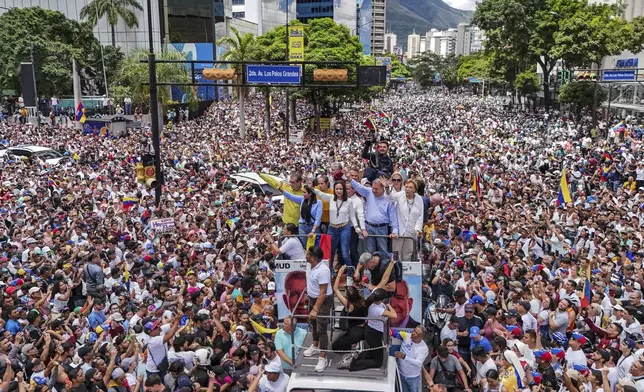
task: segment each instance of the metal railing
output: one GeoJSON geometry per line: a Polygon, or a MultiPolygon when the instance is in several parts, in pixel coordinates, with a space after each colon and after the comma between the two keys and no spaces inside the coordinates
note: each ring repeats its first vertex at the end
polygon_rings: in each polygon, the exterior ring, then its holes
{"type": "MultiPolygon", "coordinates": [[[[369,321],[374,321],[382,323],[383,327],[383,335],[382,344],[383,356],[384,360],[379,369],[383,369],[386,375],[388,361],[387,363],[388,352],[391,340],[389,332],[389,322],[388,318],[380,316],[381,317],[365,317],[343,316],[332,314],[330,315],[317,315],[316,318],[326,318],[330,319],[329,325],[333,332],[333,326],[336,320],[357,320],[364,321],[365,325],[369,321]]],[[[296,349],[304,349],[304,347],[296,347],[295,340],[295,328],[298,327],[291,322],[291,349],[293,368],[294,372],[296,369],[296,362],[297,358],[296,353],[296,349]]],[[[310,315],[291,316],[294,318],[303,319],[310,319],[310,315]]],[[[333,333],[329,339],[329,347],[331,347],[333,339],[333,333]]],[[[322,351],[335,352],[332,349],[322,351]]],[[[369,349],[378,349],[370,347],[369,349]]],[[[328,331],[324,331],[326,334],[328,331]]]]}
{"type": "MultiPolygon", "coordinates": [[[[420,246],[419,244],[420,238],[416,237],[406,236],[398,236],[397,239],[408,240],[412,241],[413,247],[411,260],[400,260],[402,261],[419,262],[419,252],[420,246]]],[[[283,235],[278,238],[278,244],[282,244],[283,240],[289,238],[301,238],[308,237],[308,234],[297,234],[293,235],[283,235]]],[[[368,237],[377,238],[386,238],[391,239],[390,235],[368,235],[368,237]]],[[[361,240],[366,241],[366,238],[361,240]]],[[[386,253],[392,253],[390,251],[386,253]]],[[[315,234],[320,234],[319,232],[315,234]]]]}

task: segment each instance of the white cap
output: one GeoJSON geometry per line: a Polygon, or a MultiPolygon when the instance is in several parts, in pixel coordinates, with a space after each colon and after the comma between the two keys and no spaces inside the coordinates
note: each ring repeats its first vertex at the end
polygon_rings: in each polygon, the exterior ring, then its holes
{"type": "Polygon", "coordinates": [[[269,290],[274,290],[272,291],[276,290],[276,286],[275,282],[269,282],[267,286],[268,291],[269,290]]]}
{"type": "Polygon", "coordinates": [[[282,371],[281,366],[274,361],[270,361],[265,367],[264,370],[265,372],[274,373],[281,373],[282,371]]]}
{"type": "Polygon", "coordinates": [[[28,292],[29,294],[30,295],[31,295],[37,292],[40,292],[40,288],[38,287],[34,287],[30,288],[28,292]]]}

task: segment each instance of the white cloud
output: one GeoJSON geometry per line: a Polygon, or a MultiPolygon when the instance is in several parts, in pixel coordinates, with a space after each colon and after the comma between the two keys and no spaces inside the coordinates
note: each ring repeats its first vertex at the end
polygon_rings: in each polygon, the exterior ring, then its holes
{"type": "Polygon", "coordinates": [[[442,0],[446,3],[452,7],[455,8],[463,10],[475,10],[476,6],[476,1],[474,0],[442,0]]]}

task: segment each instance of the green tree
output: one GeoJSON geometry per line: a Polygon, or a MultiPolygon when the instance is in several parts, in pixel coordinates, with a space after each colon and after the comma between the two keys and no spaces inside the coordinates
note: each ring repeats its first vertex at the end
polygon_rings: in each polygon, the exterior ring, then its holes
{"type": "Polygon", "coordinates": [[[550,95],[549,76],[559,60],[563,60],[567,67],[588,66],[606,56],[616,54],[633,45],[633,25],[620,17],[620,6],[611,6],[603,4],[588,4],[587,0],[484,0],[478,4],[473,23],[486,31],[487,42],[486,49],[516,59],[521,59],[533,64],[538,63],[543,73],[543,87],[546,108],[550,107],[550,95]]]}
{"type": "MultiPolygon", "coordinates": [[[[221,38],[218,42],[218,45],[222,45],[227,47],[226,52],[222,55],[222,60],[236,61],[240,62],[256,60],[261,57],[261,49],[257,44],[255,37],[250,33],[241,35],[235,27],[230,27],[234,35],[221,38]]],[[[246,138],[245,115],[245,102],[246,88],[242,87],[237,87],[237,96],[239,104],[240,138],[246,138]]],[[[239,84],[242,80],[242,69],[241,64],[236,64],[235,66],[239,84]]]]}
{"type": "Polygon", "coordinates": [[[565,84],[559,91],[559,101],[565,104],[569,104],[573,107],[578,119],[580,119],[582,110],[587,109],[591,109],[600,104],[608,98],[606,90],[595,82],[587,81],[578,81],[565,84]]]}
{"type": "MultiPolygon", "coordinates": [[[[329,61],[346,62],[362,62],[363,58],[362,51],[362,45],[357,36],[352,36],[350,30],[345,26],[337,23],[330,18],[321,18],[310,21],[308,26],[305,30],[305,60],[317,62],[329,61]]],[[[316,127],[319,127],[319,119],[323,108],[331,109],[334,103],[350,99],[365,91],[360,88],[306,88],[302,93],[309,101],[313,105],[316,127]]],[[[334,68],[348,68],[348,83],[355,83],[356,79],[355,67],[339,64],[334,68]]],[[[306,65],[304,77],[312,83],[312,73],[316,66],[306,65]]]]}
{"type": "Polygon", "coordinates": [[[536,69],[534,67],[517,75],[515,80],[514,85],[521,95],[533,101],[533,107],[536,107],[536,95],[540,90],[540,81],[536,73],[536,69]]]}
{"type": "MultiPolygon", "coordinates": [[[[261,54],[258,60],[265,61],[286,61],[287,49],[286,26],[277,26],[277,27],[256,38],[257,47],[261,48],[261,54]]],[[[261,87],[260,90],[265,99],[265,131],[268,132],[270,128],[271,118],[271,105],[270,98],[272,89],[269,87],[261,87]]]]}
{"type": "Polygon", "coordinates": [[[110,26],[111,30],[112,46],[116,46],[116,35],[115,28],[120,18],[129,28],[138,27],[138,19],[135,14],[130,8],[138,9],[142,11],[144,9],[137,0],[93,0],[81,9],[80,17],[88,21],[92,26],[96,26],[100,18],[107,17],[107,21],[110,26]]]}
{"type": "Polygon", "coordinates": [[[438,74],[441,84],[450,89],[454,87],[458,82],[458,74],[459,60],[455,55],[441,56],[429,51],[425,51],[419,56],[412,59],[410,62],[414,79],[418,81],[420,85],[426,88],[434,85],[435,78],[438,74]]]}
{"type": "Polygon", "coordinates": [[[492,57],[481,51],[472,54],[460,57],[458,63],[457,78],[460,82],[472,77],[481,79],[485,79],[487,83],[491,78],[492,57]]]}
{"type": "MultiPolygon", "coordinates": [[[[0,87],[11,89],[20,90],[19,70],[20,62],[33,60],[38,94],[48,96],[55,95],[72,95],[72,58],[76,59],[85,93],[92,92],[93,86],[104,87],[100,49],[100,44],[93,34],[91,26],[66,18],[62,13],[37,7],[31,8],[14,8],[0,16],[0,87]]],[[[106,67],[109,76],[110,66],[117,66],[122,54],[119,49],[106,51],[106,67]]]]}
{"type": "MultiPolygon", "coordinates": [[[[140,62],[143,60],[147,60],[149,51],[142,49],[133,52],[124,59],[115,77],[115,86],[124,86],[129,88],[128,94],[131,94],[131,98],[134,104],[158,104],[161,108],[160,113],[162,116],[164,105],[171,101],[171,94],[170,89],[162,86],[158,87],[158,102],[154,103],[150,101],[150,96],[149,85],[142,83],[149,80],[149,68],[147,63],[140,62]]],[[[183,63],[157,63],[156,68],[157,82],[162,83],[190,83],[191,79],[185,66],[183,63]]],[[[167,51],[156,54],[156,59],[161,60],[186,60],[185,56],[181,53],[176,51],[167,51]]],[[[189,103],[194,103],[196,100],[193,89],[188,86],[181,85],[183,93],[187,95],[189,103]]],[[[122,94],[123,90],[118,90],[117,93],[122,94]]]]}

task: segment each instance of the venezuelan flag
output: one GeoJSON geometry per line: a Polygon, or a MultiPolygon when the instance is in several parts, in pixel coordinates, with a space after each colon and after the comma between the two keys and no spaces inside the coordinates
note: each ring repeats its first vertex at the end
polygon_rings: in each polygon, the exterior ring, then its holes
{"type": "Polygon", "coordinates": [[[387,114],[382,111],[378,111],[378,113],[379,117],[386,118],[388,118],[387,114]]]}
{"type": "Polygon", "coordinates": [[[591,277],[591,265],[592,264],[588,263],[585,274],[584,281],[583,297],[581,299],[581,307],[583,308],[588,307],[591,302],[592,296],[590,279],[591,277]]]}
{"type": "Polygon", "coordinates": [[[560,184],[560,188],[557,201],[557,206],[567,203],[573,202],[569,190],[569,186],[567,180],[567,171],[568,170],[564,169],[561,177],[560,184]]]}
{"type": "Polygon", "coordinates": [[[323,259],[328,260],[330,259],[331,247],[331,236],[327,234],[317,234],[313,237],[309,237],[307,241],[306,248],[307,250],[312,246],[317,246],[322,249],[324,254],[323,259]]]}
{"type": "Polygon", "coordinates": [[[475,175],[474,174],[473,184],[471,188],[471,190],[476,192],[477,194],[477,196],[481,196],[481,191],[482,193],[480,182],[480,174],[478,168],[475,175]]]}
{"type": "Polygon", "coordinates": [[[364,122],[363,124],[368,128],[374,131],[376,130],[375,124],[371,118],[367,118],[364,122]]]}
{"type": "Polygon", "coordinates": [[[399,122],[398,118],[394,118],[392,122],[392,126],[394,127],[398,127],[399,126],[399,122]]]}
{"type": "Polygon", "coordinates": [[[138,199],[134,197],[124,197],[122,203],[122,205],[125,210],[129,210],[132,207],[138,203],[138,199]]]}
{"type": "Polygon", "coordinates": [[[609,153],[605,152],[601,155],[604,157],[606,162],[612,162],[613,160],[612,156],[609,153]]]}
{"type": "Polygon", "coordinates": [[[621,122],[612,127],[611,130],[612,131],[616,133],[622,132],[626,130],[626,126],[625,126],[624,122],[621,122]]]}
{"type": "Polygon", "coordinates": [[[268,339],[274,339],[275,335],[278,330],[279,329],[273,329],[267,328],[263,326],[255,321],[251,319],[250,322],[253,328],[256,332],[258,334],[263,336],[268,339]]]}
{"type": "Polygon", "coordinates": [[[79,102],[76,112],[76,118],[75,120],[80,122],[83,123],[86,121],[85,110],[84,106],[83,106],[82,102],[79,102]]]}

